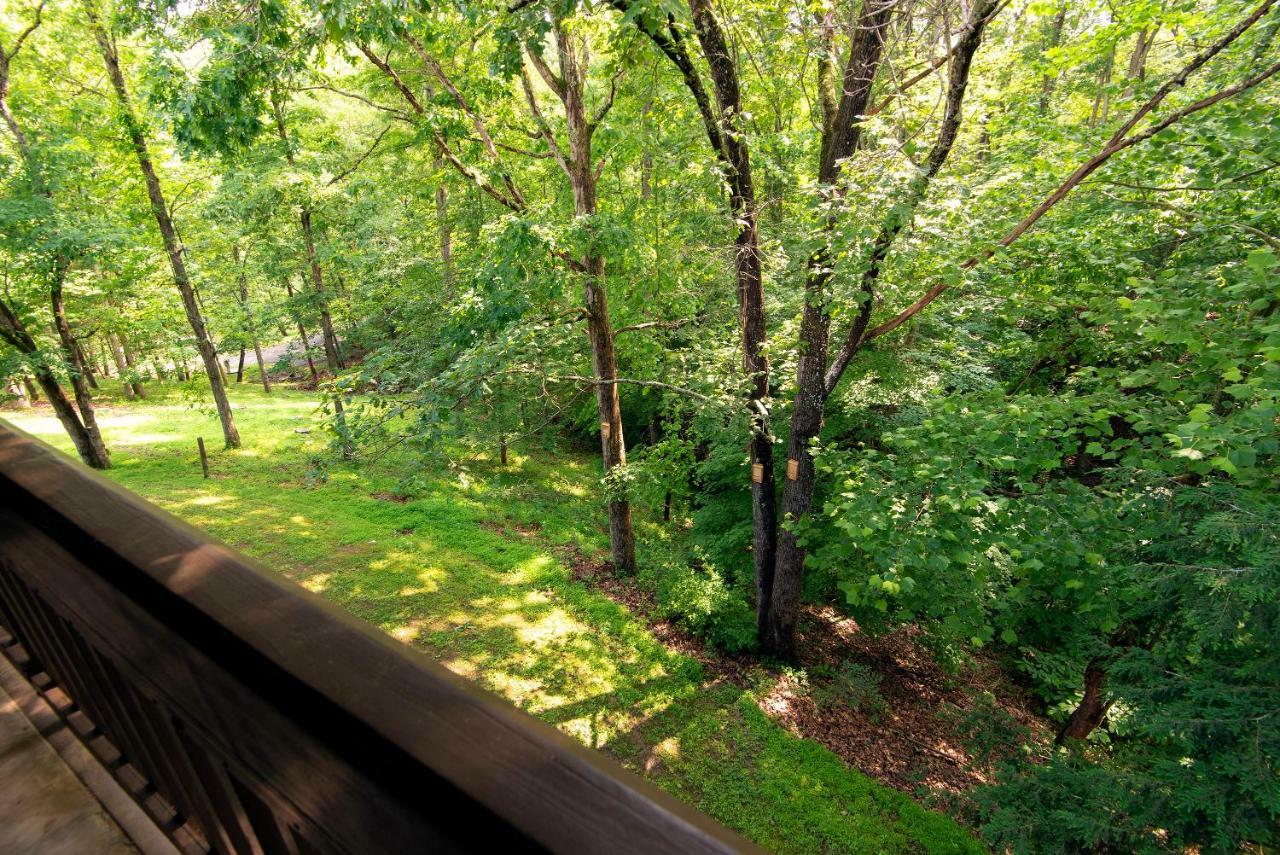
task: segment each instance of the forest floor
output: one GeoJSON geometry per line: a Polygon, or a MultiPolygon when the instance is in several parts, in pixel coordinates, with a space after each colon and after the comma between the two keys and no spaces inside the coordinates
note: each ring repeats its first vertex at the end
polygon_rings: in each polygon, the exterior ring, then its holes
{"type": "MultiPolygon", "coordinates": [[[[607,541],[593,498],[599,476],[591,456],[560,449],[514,449],[507,466],[476,456],[424,472],[405,488],[410,461],[389,455],[373,463],[332,463],[314,392],[279,389],[269,397],[248,382],[233,385],[232,398],[244,448],[211,453],[211,479],[201,479],[195,437],[218,446],[217,418],[173,389],[154,390],[148,402],[104,401],[97,415],[114,458],[113,479],[329,599],[627,766],[769,849],[780,852],[970,852],[984,849],[962,824],[917,802],[942,804],[982,777],[973,750],[955,735],[990,723],[970,721],[976,689],[992,688],[1000,698],[994,713],[1016,726],[1036,727],[1026,705],[985,666],[957,676],[943,673],[902,634],[873,641],[830,608],[811,608],[803,629],[813,653],[802,669],[780,669],[714,653],[653,614],[652,596],[630,580],[619,580],[602,561],[607,541]]],[[[70,446],[49,409],[39,407],[2,416],[65,451],[70,446]]],[[[682,535],[641,513],[640,541],[658,542],[682,535]]]]}

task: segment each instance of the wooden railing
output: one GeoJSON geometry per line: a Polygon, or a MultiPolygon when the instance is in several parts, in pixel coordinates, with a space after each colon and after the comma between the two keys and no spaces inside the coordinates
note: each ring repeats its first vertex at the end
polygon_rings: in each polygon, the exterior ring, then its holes
{"type": "Polygon", "coordinates": [[[117,779],[183,851],[233,853],[395,853],[447,851],[677,852],[706,854],[753,850],[750,844],[590,750],[307,592],[4,423],[0,425],[0,645],[117,779]]]}

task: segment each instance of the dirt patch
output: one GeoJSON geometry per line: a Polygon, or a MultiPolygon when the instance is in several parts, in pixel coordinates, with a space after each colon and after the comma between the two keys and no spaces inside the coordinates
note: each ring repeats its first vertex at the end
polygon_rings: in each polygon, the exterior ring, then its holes
{"type": "MultiPolygon", "coordinates": [[[[972,757],[960,721],[974,706],[976,696],[987,691],[995,698],[992,713],[1013,728],[1025,728],[1031,740],[1042,743],[1052,738],[1047,723],[1035,711],[1035,702],[1008,680],[994,660],[979,658],[962,673],[948,674],[921,645],[917,628],[911,627],[874,637],[868,634],[851,618],[831,606],[807,606],[799,625],[798,648],[802,651],[801,663],[809,674],[834,670],[836,677],[813,679],[807,691],[796,693],[766,712],[800,735],[817,740],[853,766],[903,791],[918,792],[921,788],[958,794],[987,781],[987,762],[972,757]],[[879,680],[874,686],[879,697],[854,707],[830,698],[831,688],[839,683],[839,671],[852,663],[863,666],[879,680]]],[[[762,699],[762,707],[773,702],[774,694],[762,699]]]]}
{"type": "Polygon", "coordinates": [[[659,615],[653,593],[629,578],[616,576],[610,563],[593,559],[575,547],[562,547],[556,551],[574,578],[605,594],[641,617],[664,647],[699,661],[712,679],[724,679],[756,693],[762,711],[797,735],[821,743],[852,766],[899,790],[918,796],[927,791],[947,798],[987,781],[987,765],[972,758],[957,721],[972,707],[977,693],[991,691],[998,711],[1029,731],[1034,742],[1045,743],[1053,737],[1047,723],[1035,712],[1035,703],[1006,679],[995,662],[981,659],[962,674],[947,674],[920,644],[917,631],[909,628],[873,637],[832,606],[806,606],[799,627],[802,672],[778,668],[748,656],[734,656],[708,648],[704,641],[659,615]],[[866,667],[873,697],[855,708],[839,697],[840,674],[851,662],[866,667]]]}
{"type": "Polygon", "coordinates": [[[537,521],[527,522],[495,520],[480,520],[479,525],[483,528],[504,536],[515,535],[526,539],[535,537],[541,534],[544,527],[537,521]]]}
{"type": "Polygon", "coordinates": [[[404,504],[411,500],[410,496],[383,491],[371,494],[373,498],[397,504],[404,504]]]}

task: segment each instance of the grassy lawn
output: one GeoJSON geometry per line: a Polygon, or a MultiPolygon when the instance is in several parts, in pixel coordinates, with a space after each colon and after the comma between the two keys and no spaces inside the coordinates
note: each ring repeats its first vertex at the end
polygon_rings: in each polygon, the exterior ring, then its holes
{"type": "MultiPolygon", "coordinates": [[[[409,497],[397,495],[408,461],[389,456],[371,465],[330,463],[327,480],[311,478],[312,460],[326,450],[327,438],[318,422],[315,393],[281,390],[269,397],[247,383],[233,387],[236,419],[246,447],[211,453],[212,478],[201,479],[195,436],[203,436],[211,450],[221,445],[216,417],[193,408],[174,391],[157,391],[146,404],[108,403],[98,413],[115,465],[111,478],[229,543],[591,746],[601,748],[682,799],[777,852],[981,852],[975,839],[957,824],[849,767],[821,745],[794,737],[763,714],[749,691],[705,677],[697,661],[668,651],[630,611],[573,579],[562,558],[572,549],[597,556],[608,544],[594,496],[599,470],[591,458],[537,449],[512,454],[507,468],[482,459],[422,477],[409,497]]],[[[2,414],[20,427],[66,450],[70,445],[49,410],[2,414]]],[[[641,521],[642,538],[669,537],[653,521],[641,521]]]]}

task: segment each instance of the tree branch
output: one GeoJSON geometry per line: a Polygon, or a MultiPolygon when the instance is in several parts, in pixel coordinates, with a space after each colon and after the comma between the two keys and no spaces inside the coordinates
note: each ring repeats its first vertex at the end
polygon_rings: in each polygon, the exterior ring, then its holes
{"type": "Polygon", "coordinates": [[[389,125],[381,130],[367,150],[345,169],[329,180],[327,184],[331,186],[341,181],[353,173],[374,153],[391,126],[389,125]]]}
{"type": "MultiPolygon", "coordinates": [[[[1175,88],[1184,84],[1190,75],[1236,40],[1274,6],[1277,0],[1265,0],[1245,20],[1192,60],[1164,84],[1124,123],[1099,152],[1081,164],[1029,214],[1006,234],[997,244],[1002,247],[1009,247],[1090,175],[1117,153],[1148,139],[1187,117],[1256,86],[1280,72],[1280,62],[1232,86],[1201,99],[1176,111],[1163,120],[1132,136],[1125,136],[1175,88]]],[[[889,320],[866,333],[861,343],[865,344],[892,331],[908,321],[949,289],[947,283],[936,283],[916,301],[889,320]]],[[[995,254],[995,250],[991,249],[968,259],[959,266],[963,270],[972,269],[995,254]]]]}

